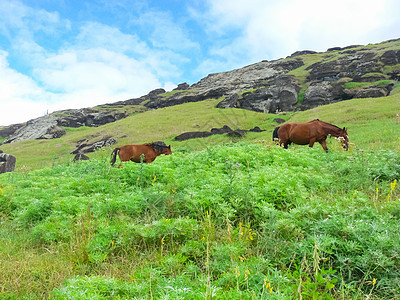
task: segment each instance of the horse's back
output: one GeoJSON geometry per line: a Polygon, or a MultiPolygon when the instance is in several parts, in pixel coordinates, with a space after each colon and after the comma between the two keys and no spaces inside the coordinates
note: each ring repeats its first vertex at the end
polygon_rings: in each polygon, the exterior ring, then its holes
{"type": "Polygon", "coordinates": [[[120,158],[121,160],[126,161],[131,160],[135,162],[141,162],[142,160],[141,156],[144,155],[143,161],[147,160],[152,159],[154,155],[154,151],[152,147],[148,145],[126,145],[122,147],[120,147],[120,153],[119,151],[120,158]]]}
{"type": "Polygon", "coordinates": [[[314,131],[313,127],[315,127],[316,123],[315,125],[313,121],[305,123],[299,123],[291,122],[283,124],[279,130],[278,131],[279,138],[285,140],[289,140],[295,144],[304,145],[308,144],[311,138],[312,132],[314,131]]]}

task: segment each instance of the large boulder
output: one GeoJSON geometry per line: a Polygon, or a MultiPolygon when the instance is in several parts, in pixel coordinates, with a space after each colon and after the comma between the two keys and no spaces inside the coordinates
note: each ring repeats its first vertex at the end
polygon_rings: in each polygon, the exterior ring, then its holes
{"type": "Polygon", "coordinates": [[[1,127],[0,130],[0,137],[1,137],[5,138],[10,136],[14,134],[17,130],[26,125],[24,124],[26,123],[21,123],[17,124],[13,124],[8,126],[1,127]]]}
{"type": "Polygon", "coordinates": [[[84,108],[82,109],[75,109],[59,111],[45,116],[30,120],[26,124],[19,126],[17,130],[7,132],[11,133],[3,143],[12,143],[25,140],[38,139],[51,139],[58,138],[66,134],[66,130],[61,127],[71,127],[75,128],[83,126],[94,127],[99,126],[122,119],[129,115],[126,113],[115,110],[96,110],[88,108],[84,108]]]}
{"type": "Polygon", "coordinates": [[[66,132],[65,130],[58,126],[57,117],[51,114],[45,116],[28,121],[25,126],[18,129],[6,140],[2,143],[12,143],[21,141],[25,140],[36,139],[48,139],[57,138],[63,136],[66,132]]]}
{"type": "MultiPolygon", "coordinates": [[[[116,143],[115,139],[111,137],[104,137],[97,141],[92,143],[88,143],[88,140],[86,139],[79,141],[78,142],[77,147],[73,152],[72,150],[71,154],[81,154],[93,152],[101,148],[108,146],[110,146],[116,143]]],[[[76,160],[79,158],[81,160],[80,156],[76,156],[75,159],[76,160]]]]}
{"type": "Polygon", "coordinates": [[[253,91],[246,92],[241,94],[233,94],[227,97],[216,106],[219,108],[241,108],[254,111],[268,113],[274,113],[282,111],[292,111],[298,100],[298,94],[300,87],[298,86],[294,77],[285,75],[286,76],[280,76],[268,82],[265,87],[262,87],[253,91]]]}
{"type": "Polygon", "coordinates": [[[15,171],[16,157],[10,154],[5,153],[1,152],[0,155],[0,173],[11,172],[15,171]]]}

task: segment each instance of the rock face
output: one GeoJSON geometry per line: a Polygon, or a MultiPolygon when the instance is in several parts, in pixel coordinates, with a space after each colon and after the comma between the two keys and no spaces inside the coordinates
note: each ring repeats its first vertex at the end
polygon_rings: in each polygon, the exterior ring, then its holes
{"type": "Polygon", "coordinates": [[[11,143],[31,139],[47,139],[56,138],[60,137],[66,133],[64,129],[60,128],[57,123],[57,118],[53,115],[47,115],[42,117],[28,121],[26,126],[22,127],[15,131],[13,135],[3,143],[11,143]]]}
{"type": "Polygon", "coordinates": [[[12,172],[15,170],[16,158],[15,156],[5,153],[1,152],[0,155],[0,173],[12,172]]]}
{"type": "MultiPolygon", "coordinates": [[[[323,105],[354,98],[381,97],[389,95],[395,83],[400,82],[400,39],[367,46],[354,45],[346,47],[333,47],[322,53],[318,53],[310,50],[298,51],[285,58],[272,61],[263,61],[231,71],[211,74],[191,86],[186,83],[181,83],[172,92],[166,92],[163,88],[156,89],[141,97],[107,104],[91,108],[59,111],[43,117],[35,119],[23,124],[17,124],[7,127],[0,128],[0,137],[9,137],[3,143],[10,143],[28,139],[41,139],[58,138],[66,133],[62,127],[99,126],[128,117],[132,112],[136,113],[191,102],[196,102],[212,98],[221,100],[217,108],[240,108],[265,113],[274,113],[284,111],[304,110],[323,105]]],[[[208,133],[195,133],[199,135],[207,135],[208,133]]]]}
{"type": "Polygon", "coordinates": [[[232,94],[219,103],[217,107],[222,108],[241,108],[254,111],[268,113],[274,113],[282,111],[292,111],[298,100],[298,93],[300,89],[293,76],[280,76],[267,82],[266,87],[257,88],[254,92],[246,92],[240,95],[238,94],[232,94]]]}
{"type": "MultiPolygon", "coordinates": [[[[78,142],[77,147],[74,151],[71,152],[71,154],[81,154],[93,152],[101,148],[106,146],[110,146],[116,143],[115,139],[111,137],[105,137],[93,143],[88,144],[88,140],[83,140],[78,142]]],[[[78,159],[82,160],[81,156],[77,156],[75,157],[81,157],[78,159]]]]}
{"type": "Polygon", "coordinates": [[[219,128],[212,128],[211,131],[207,131],[187,132],[183,133],[175,137],[174,139],[178,141],[182,141],[195,138],[200,138],[218,134],[227,134],[228,136],[235,137],[242,137],[248,132],[261,132],[265,131],[256,126],[253,129],[247,130],[240,129],[232,130],[229,126],[225,125],[223,127],[219,128]]]}
{"type": "Polygon", "coordinates": [[[126,117],[129,114],[127,114],[112,110],[108,111],[98,111],[85,108],[86,109],[66,110],[57,112],[28,121],[24,126],[20,126],[14,131],[9,131],[9,137],[2,144],[17,142],[32,139],[51,139],[58,138],[66,134],[66,130],[61,127],[71,127],[75,128],[83,126],[94,127],[100,126],[126,117]]]}

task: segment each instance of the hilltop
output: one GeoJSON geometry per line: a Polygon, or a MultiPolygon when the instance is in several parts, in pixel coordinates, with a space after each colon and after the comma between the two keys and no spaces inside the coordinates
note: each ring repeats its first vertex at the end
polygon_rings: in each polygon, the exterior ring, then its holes
{"type": "Polygon", "coordinates": [[[342,48],[337,47],[329,49],[325,52],[305,51],[298,51],[288,57],[272,61],[263,61],[238,69],[209,75],[191,86],[185,83],[180,84],[173,91],[167,92],[163,89],[156,89],[141,97],[97,106],[90,108],[63,110],[23,123],[0,128],[0,134],[4,144],[33,139],[49,139],[58,138],[68,133],[65,128],[96,127],[123,119],[131,115],[190,102],[197,102],[209,99],[218,99],[217,108],[239,108],[262,113],[273,113],[299,111],[354,98],[388,97],[400,79],[400,39],[369,45],[355,45],[342,48]]]}

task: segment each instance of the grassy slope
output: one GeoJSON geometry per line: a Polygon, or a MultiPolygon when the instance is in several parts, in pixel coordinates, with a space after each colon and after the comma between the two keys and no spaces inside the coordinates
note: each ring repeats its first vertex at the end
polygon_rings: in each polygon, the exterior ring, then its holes
{"type": "MultiPolygon", "coordinates": [[[[224,135],[178,142],[172,139],[176,136],[187,131],[208,131],[212,128],[227,125],[234,129],[250,129],[257,126],[267,131],[263,133],[250,133],[243,139],[252,141],[266,139],[268,142],[271,138],[271,133],[276,124],[273,119],[277,117],[288,119],[295,122],[304,122],[317,118],[336,125],[348,127],[351,142],[355,143],[358,147],[371,148],[388,148],[400,150],[399,140],[400,132],[399,125],[396,124],[396,113],[400,113],[400,94],[396,92],[391,96],[383,98],[363,99],[354,99],[316,108],[302,112],[290,113],[283,115],[264,114],[240,109],[218,109],[214,107],[219,100],[213,99],[195,103],[190,103],[151,111],[135,115],[119,121],[95,128],[83,128],[68,131],[68,134],[59,139],[49,140],[34,140],[2,145],[0,149],[17,157],[17,168],[25,167],[34,169],[69,161],[74,157],[70,153],[75,149],[77,141],[87,138],[91,143],[105,136],[113,136],[117,141],[117,145],[142,143],[160,140],[172,145],[173,149],[185,148],[191,150],[202,149],[208,145],[237,141],[224,135]],[[382,125],[385,129],[381,131],[382,125]]],[[[88,155],[95,158],[99,153],[93,153],[88,155]]]]}
{"type": "MultiPolygon", "coordinates": [[[[270,139],[270,134],[276,125],[273,121],[276,115],[258,113],[237,109],[218,109],[214,107],[219,100],[211,99],[205,101],[180,105],[133,115],[125,119],[96,128],[81,128],[77,130],[69,130],[67,135],[59,139],[27,141],[1,146],[1,150],[17,156],[17,167],[38,168],[68,161],[74,156],[69,153],[75,149],[77,141],[84,139],[93,142],[105,136],[111,136],[117,139],[117,145],[143,143],[158,140],[163,140],[175,148],[184,147],[190,149],[203,149],[206,145],[237,141],[225,136],[213,136],[208,138],[177,142],[172,139],[176,136],[187,131],[208,131],[212,128],[227,125],[234,129],[249,129],[257,126],[268,131],[263,134],[251,133],[246,136],[246,140],[270,139]]],[[[292,121],[306,121],[316,118],[342,126],[348,126],[351,140],[361,147],[386,147],[398,149],[398,143],[390,143],[398,128],[392,126],[396,113],[400,113],[400,86],[397,86],[390,97],[370,99],[357,99],[317,108],[304,112],[298,112],[293,115],[292,121]],[[380,132],[375,129],[377,122],[386,124],[384,132],[380,132]]],[[[310,71],[305,69],[314,63],[339,59],[348,52],[340,50],[299,56],[304,62],[303,66],[288,73],[295,76],[302,87],[303,94],[306,87],[305,80],[310,71]]],[[[358,49],[373,50],[379,57],[384,51],[400,49],[400,40],[355,47],[350,50],[358,49]]],[[[400,68],[400,64],[392,66],[382,66],[382,72],[386,73],[400,68]]],[[[139,107],[112,106],[116,109],[133,112],[139,107]]],[[[289,113],[280,118],[287,119],[293,114],[289,113]]],[[[107,105],[94,108],[103,110],[107,105]]],[[[165,93],[166,97],[174,92],[165,93]]],[[[88,155],[94,157],[98,153],[88,155]]]]}
{"type": "MultiPolygon", "coordinates": [[[[172,139],[181,133],[189,131],[208,131],[215,127],[229,126],[233,129],[250,129],[256,126],[267,129],[273,128],[273,119],[278,116],[237,109],[218,109],[214,107],[219,100],[212,99],[201,102],[191,103],[150,111],[132,116],[97,128],[84,128],[69,130],[67,134],[59,139],[47,140],[34,140],[2,145],[0,149],[17,157],[17,169],[25,165],[29,168],[38,168],[68,161],[74,156],[69,153],[75,149],[77,141],[87,138],[90,143],[107,136],[114,137],[117,141],[117,145],[146,143],[158,140],[163,140],[174,147],[180,147],[184,146],[190,149],[200,149],[209,144],[232,141],[227,138],[218,138],[184,141],[186,142],[177,142],[172,139]]],[[[89,156],[95,156],[98,154],[89,154],[89,156]]]]}

